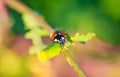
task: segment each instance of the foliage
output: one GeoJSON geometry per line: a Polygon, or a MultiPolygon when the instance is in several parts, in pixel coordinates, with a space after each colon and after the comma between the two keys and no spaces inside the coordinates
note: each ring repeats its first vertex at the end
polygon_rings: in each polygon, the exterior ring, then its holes
{"type": "Polygon", "coordinates": [[[75,34],[75,36],[66,35],[70,37],[66,37],[66,41],[68,41],[63,46],[59,43],[54,43],[54,42],[48,46],[44,49],[43,48],[46,46],[43,44],[41,39],[39,39],[43,36],[49,35],[48,34],[45,29],[42,29],[39,24],[39,27],[38,24],[30,14],[26,13],[27,14],[23,14],[23,20],[26,26],[25,27],[26,29],[30,29],[30,31],[26,33],[25,37],[28,39],[32,39],[33,43],[33,45],[30,49],[30,54],[36,54],[38,56],[39,60],[43,60],[42,61],[51,59],[52,58],[59,55],[62,52],[65,56],[68,62],[76,71],[77,73],[78,71],[79,76],[86,77],[86,75],[84,73],[74,61],[70,55],[68,54],[66,50],[67,50],[70,45],[74,45],[72,44],[76,42],[80,42],[82,43],[87,41],[91,39],[92,39],[93,35],[94,36],[96,35],[93,33],[89,33],[86,35],[81,35],[78,33],[75,34]],[[40,51],[42,49],[44,50],[40,51]]]}
{"type": "Polygon", "coordinates": [[[12,33],[17,34],[26,34],[24,33],[28,31],[24,29],[24,25],[23,22],[21,18],[22,15],[14,10],[9,8],[8,7],[9,14],[11,17],[12,22],[13,20],[12,33]]]}
{"type": "Polygon", "coordinates": [[[120,40],[119,42],[120,37],[119,32],[120,26],[119,20],[120,22],[120,9],[119,11],[120,4],[119,6],[120,2],[119,0],[100,0],[102,1],[96,0],[73,0],[75,1],[69,0],[62,0],[58,1],[54,0],[49,1],[43,0],[30,1],[28,0],[21,0],[24,2],[34,10],[45,16],[45,18],[47,21],[47,22],[51,24],[51,26],[55,28],[56,29],[60,29],[65,30],[69,27],[69,30],[66,31],[70,31],[69,32],[76,30],[77,31],[88,31],[93,32],[97,35],[95,36],[111,44],[118,45],[120,44],[120,40]]]}
{"type": "Polygon", "coordinates": [[[36,54],[41,50],[46,47],[45,43],[44,45],[42,41],[42,36],[47,36],[48,35],[47,31],[39,26],[39,25],[30,14],[26,13],[23,15],[23,20],[25,25],[25,29],[29,30],[25,35],[26,38],[28,39],[32,39],[33,43],[33,45],[30,49],[30,52],[28,52],[32,55],[35,55],[36,54]]]}

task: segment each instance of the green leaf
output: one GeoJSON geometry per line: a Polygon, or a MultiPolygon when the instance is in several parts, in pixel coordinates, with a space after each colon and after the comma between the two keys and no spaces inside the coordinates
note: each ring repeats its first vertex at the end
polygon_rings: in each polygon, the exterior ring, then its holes
{"type": "Polygon", "coordinates": [[[22,18],[24,22],[26,30],[27,29],[32,29],[40,26],[38,24],[36,20],[35,22],[35,19],[28,13],[24,13],[26,14],[23,14],[22,18]]]}
{"type": "Polygon", "coordinates": [[[34,46],[30,47],[29,54],[31,55],[35,55],[44,48],[47,46],[43,44],[41,36],[42,37],[43,36],[47,36],[48,34],[48,32],[44,29],[40,27],[40,26],[36,21],[29,13],[25,13],[25,15],[24,13],[22,18],[24,22],[25,26],[26,29],[30,29],[28,30],[30,31],[26,32],[25,37],[27,39],[31,39],[33,44],[33,45],[34,46]]]}
{"type": "Polygon", "coordinates": [[[46,48],[38,53],[38,56],[39,60],[44,60],[42,61],[47,60],[48,60],[60,54],[62,49],[61,45],[58,43],[53,43],[51,44],[46,48]]]}
{"type": "Polygon", "coordinates": [[[95,35],[94,33],[89,33],[86,35],[81,35],[78,33],[76,33],[75,36],[73,36],[72,35],[71,40],[75,42],[79,42],[83,44],[85,44],[85,42],[93,38],[95,35]]]}

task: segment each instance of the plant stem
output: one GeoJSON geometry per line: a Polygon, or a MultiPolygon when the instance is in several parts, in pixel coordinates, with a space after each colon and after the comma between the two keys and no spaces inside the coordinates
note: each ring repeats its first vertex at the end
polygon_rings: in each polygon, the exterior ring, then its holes
{"type": "Polygon", "coordinates": [[[66,58],[68,63],[72,66],[77,73],[78,73],[79,77],[87,77],[83,71],[77,64],[72,57],[68,52],[65,47],[64,49],[63,47],[63,51],[62,52],[65,57],[66,58]]]}
{"type": "Polygon", "coordinates": [[[17,0],[4,0],[6,5],[18,12],[22,14],[27,13],[28,13],[35,18],[35,19],[38,23],[39,25],[40,23],[40,26],[47,30],[49,33],[50,34],[54,32],[54,31],[50,26],[42,17],[37,14],[27,6],[19,1],[17,0]]]}

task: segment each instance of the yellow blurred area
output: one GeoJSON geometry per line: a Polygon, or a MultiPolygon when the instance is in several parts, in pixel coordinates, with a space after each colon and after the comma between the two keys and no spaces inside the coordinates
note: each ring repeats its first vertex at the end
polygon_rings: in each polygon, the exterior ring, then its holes
{"type": "Polygon", "coordinates": [[[35,58],[34,57],[29,59],[28,60],[28,67],[31,72],[33,75],[33,77],[47,77],[52,76],[50,77],[55,77],[55,74],[51,66],[51,63],[48,61],[39,61],[35,58]],[[30,67],[32,68],[29,68],[30,67]]]}
{"type": "Polygon", "coordinates": [[[21,69],[22,63],[21,65],[20,58],[18,56],[13,53],[10,53],[13,51],[7,50],[0,50],[3,52],[0,57],[0,74],[5,77],[6,75],[6,77],[11,76],[11,77],[15,76],[20,75],[20,71],[23,71],[21,69]]]}
{"type": "Polygon", "coordinates": [[[10,49],[6,48],[1,48],[0,51],[0,77],[30,77],[28,76],[33,77],[48,77],[52,76],[50,77],[55,77],[55,72],[54,74],[53,70],[51,66],[51,63],[49,61],[43,62],[39,61],[36,57],[31,57],[26,55],[25,57],[23,56],[21,56],[15,53],[10,49]]]}

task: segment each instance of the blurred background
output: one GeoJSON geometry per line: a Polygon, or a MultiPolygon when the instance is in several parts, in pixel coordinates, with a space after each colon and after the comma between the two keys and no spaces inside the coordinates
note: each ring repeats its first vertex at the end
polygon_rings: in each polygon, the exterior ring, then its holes
{"type": "MultiPolygon", "coordinates": [[[[69,52],[73,57],[75,60],[81,67],[84,70],[88,77],[120,77],[120,72],[119,74],[120,68],[120,15],[120,0],[58,0],[49,0],[51,1],[45,0],[17,0],[23,3],[31,9],[36,13],[42,16],[46,21],[46,22],[50,24],[53,29],[64,31],[72,35],[76,33],[76,32],[83,33],[93,32],[97,35],[96,36],[95,38],[89,41],[84,45],[77,43],[75,46],[71,47],[69,52]]],[[[63,55],[60,55],[48,61],[44,62],[39,61],[37,57],[29,54],[29,48],[33,45],[32,40],[28,39],[27,40],[24,36],[29,30],[25,30],[25,25],[22,19],[22,14],[13,9],[5,2],[10,0],[0,0],[0,77],[78,77],[77,73],[74,71],[72,67],[68,64],[63,55]]],[[[43,38],[42,40],[48,43],[50,39],[43,38]]]]}

